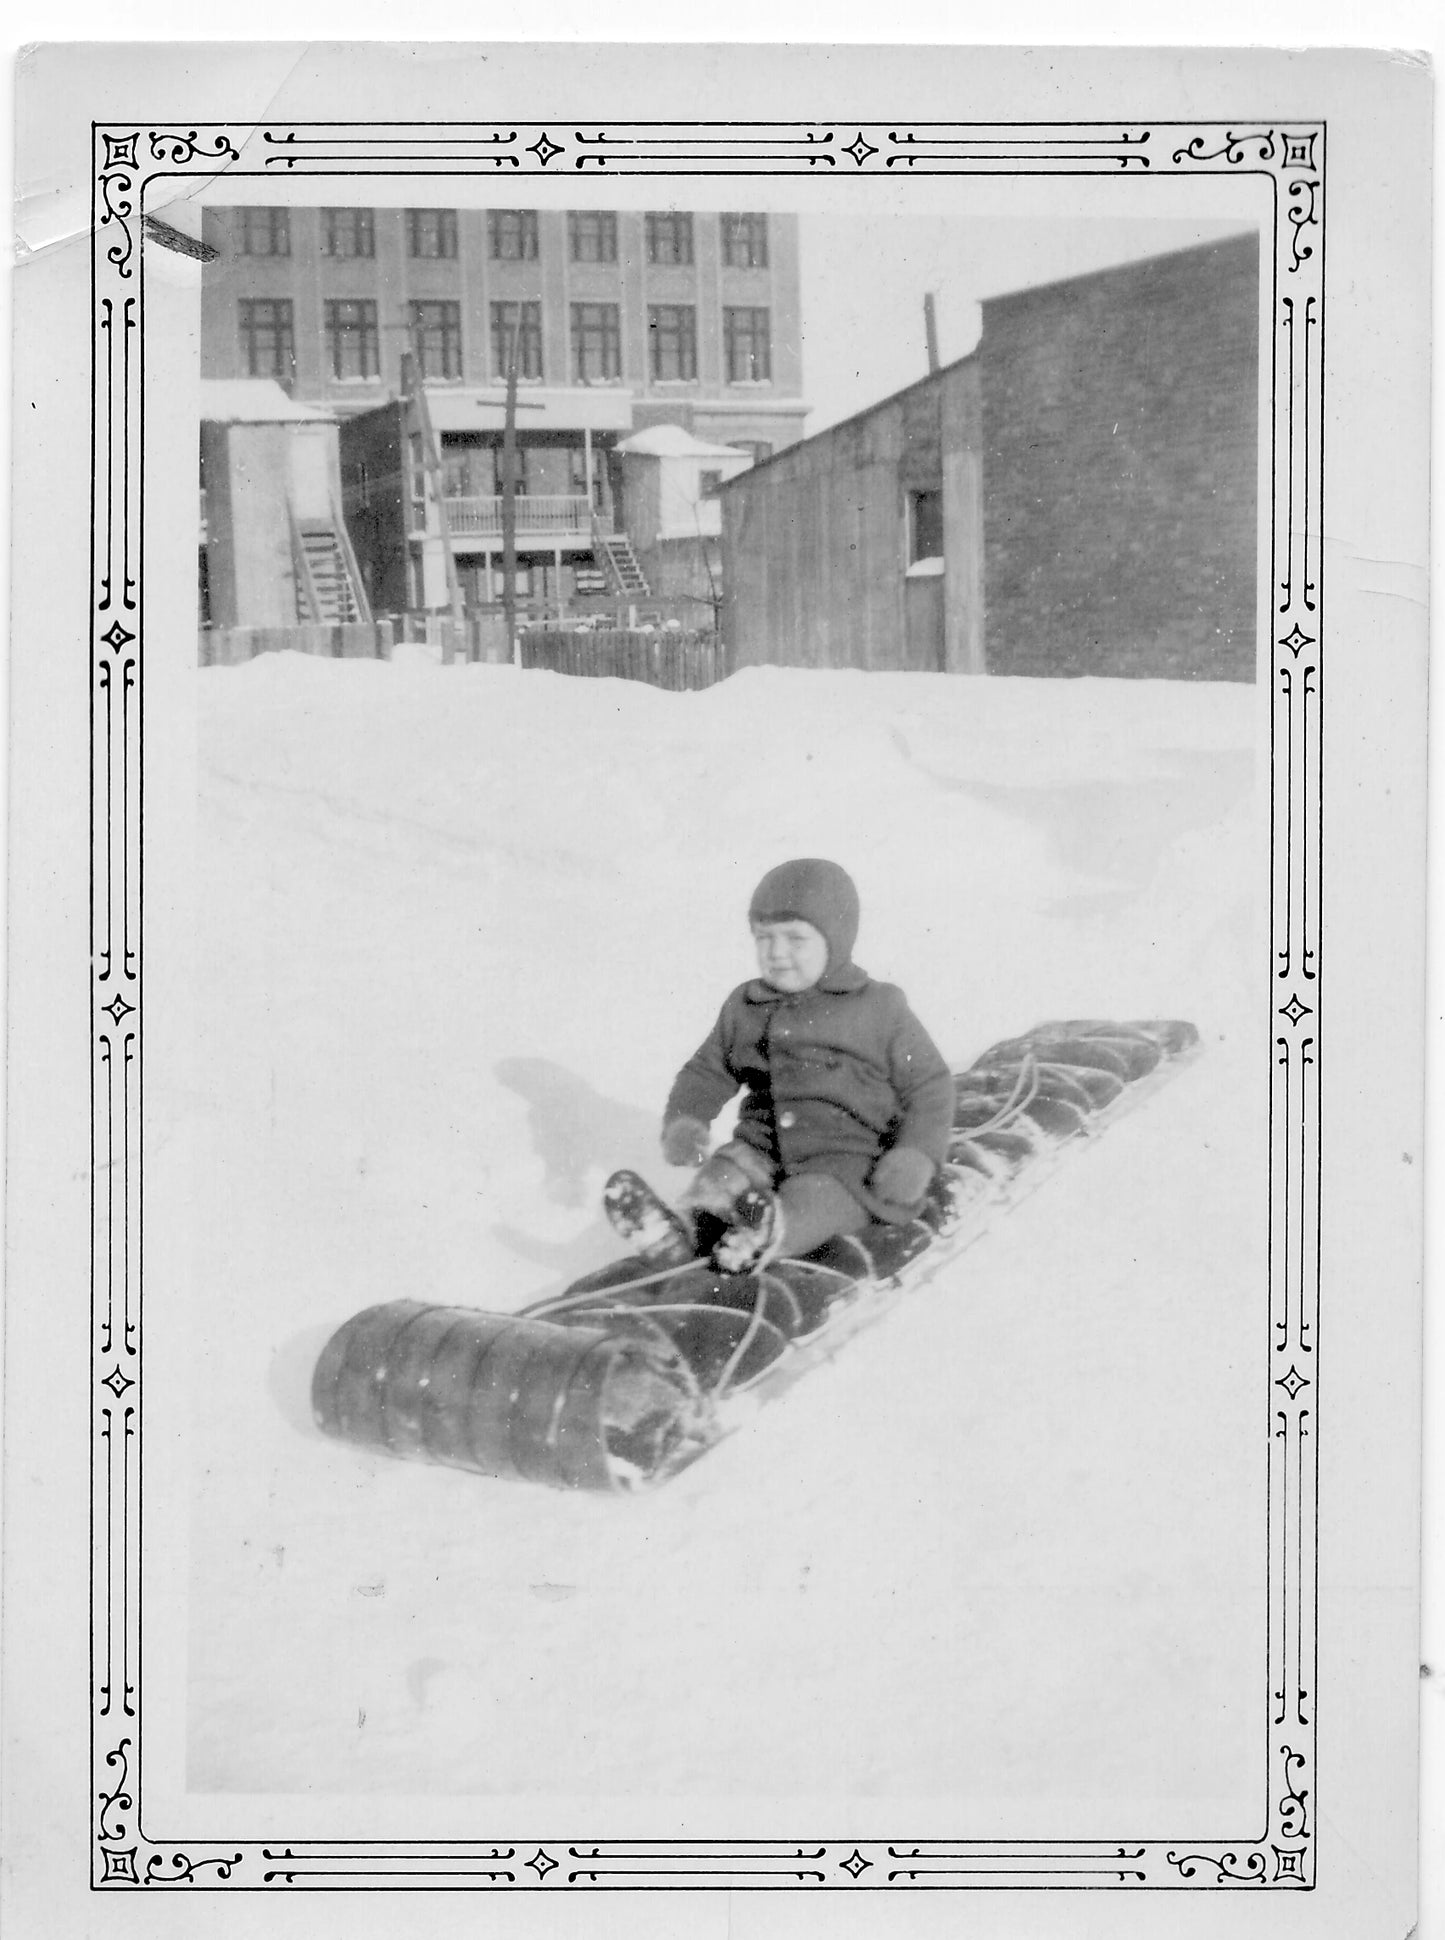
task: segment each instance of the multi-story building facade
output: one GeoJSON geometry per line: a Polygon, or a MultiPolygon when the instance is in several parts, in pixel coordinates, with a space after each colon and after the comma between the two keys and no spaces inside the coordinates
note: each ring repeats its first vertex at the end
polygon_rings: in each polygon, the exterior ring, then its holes
{"type": "MultiPolygon", "coordinates": [[[[492,593],[500,545],[501,452],[507,367],[514,359],[518,378],[518,553],[528,573],[563,585],[563,562],[587,565],[598,537],[626,529],[624,469],[614,450],[630,434],[666,423],[763,460],[801,439],[805,417],[800,356],[798,225],[794,216],[754,212],[316,207],[208,208],[203,237],[215,252],[202,277],[202,375],[207,378],[270,378],[300,401],[324,407],[342,419],[343,473],[348,445],[374,447],[376,438],[347,439],[347,420],[390,406],[403,393],[409,352],[442,476],[424,524],[410,532],[412,602],[439,603],[438,523],[471,596],[492,593]]],[[[413,476],[397,502],[420,505],[413,476]]]]}

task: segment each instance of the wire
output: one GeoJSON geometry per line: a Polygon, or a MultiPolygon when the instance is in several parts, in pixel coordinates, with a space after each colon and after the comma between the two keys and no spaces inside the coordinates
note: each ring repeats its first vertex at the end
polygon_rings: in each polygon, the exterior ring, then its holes
{"type": "Polygon", "coordinates": [[[768,1284],[766,1268],[759,1270],[756,1276],[757,1289],[751,1314],[742,1336],[712,1390],[711,1399],[715,1402],[721,1397],[731,1381],[734,1373],[759,1332],[762,1323],[768,1284]]]}
{"type": "Polygon", "coordinates": [[[691,1258],[686,1261],[628,1281],[586,1291],[561,1294],[522,1309],[519,1317],[537,1318],[547,1314],[585,1305],[600,1295],[609,1295],[638,1289],[670,1280],[705,1262],[698,1258],[691,1258]]]}
{"type": "Polygon", "coordinates": [[[1038,1095],[1039,1083],[1038,1062],[1032,1053],[1025,1053],[1010,1098],[991,1119],[979,1126],[966,1128],[965,1137],[973,1139],[1005,1125],[1014,1117],[1025,1111],[1038,1095]],[[1027,1088],[1027,1097],[1020,1096],[1027,1088]]]}

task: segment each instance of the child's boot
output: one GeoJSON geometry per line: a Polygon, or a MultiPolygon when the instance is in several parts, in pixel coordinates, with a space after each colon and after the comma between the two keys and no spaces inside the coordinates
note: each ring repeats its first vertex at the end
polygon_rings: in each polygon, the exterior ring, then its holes
{"type": "Polygon", "coordinates": [[[708,1255],[734,1223],[735,1210],[747,1193],[768,1191],[773,1173],[767,1162],[739,1144],[721,1148],[707,1159],[679,1199],[679,1208],[691,1221],[699,1255],[708,1255]]]}
{"type": "Polygon", "coordinates": [[[603,1200],[605,1214],[620,1238],[634,1247],[651,1265],[662,1268],[679,1266],[698,1256],[692,1224],[666,1204],[637,1173],[625,1170],[613,1174],[604,1187],[603,1200]]]}
{"type": "Polygon", "coordinates": [[[778,1196],[771,1190],[750,1186],[735,1200],[728,1226],[712,1249],[712,1263],[723,1273],[740,1274],[756,1271],[778,1257],[783,1245],[783,1217],[778,1196]]]}

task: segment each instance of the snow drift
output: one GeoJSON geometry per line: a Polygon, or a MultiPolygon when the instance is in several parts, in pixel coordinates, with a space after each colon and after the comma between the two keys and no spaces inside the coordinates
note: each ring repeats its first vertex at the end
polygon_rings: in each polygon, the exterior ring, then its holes
{"type": "Polygon", "coordinates": [[[935,1801],[945,1833],[1009,1837],[1043,1818],[1073,1836],[1174,1835],[1253,1806],[1263,1745],[1253,1698],[1264,1625],[1264,1148],[1260,1126],[1268,995],[1260,919],[1268,852],[1255,786],[1256,697],[1252,688],[750,671],[698,695],[500,668],[276,658],[200,673],[199,1022],[188,1751],[191,1788],[269,1794],[417,1793],[582,1803],[587,1829],[669,1834],[704,1799],[719,1837],[732,1800],[828,1801],[831,1828],[874,1825],[878,1800],[935,1801]],[[1207,1055],[1060,1173],[927,1290],[927,1355],[907,1304],[663,1493],[605,1504],[359,1453],[315,1431],[306,1386],[322,1344],[351,1313],[401,1297],[513,1313],[618,1253],[596,1204],[605,1174],[627,1164],[675,1186],[656,1156],[657,1120],[671,1077],[750,963],[746,899],[763,871],[788,854],[835,855],[860,884],[859,962],[897,983],[956,1067],[1041,1017],[1184,1016],[1198,1023],[1207,1055]]]}

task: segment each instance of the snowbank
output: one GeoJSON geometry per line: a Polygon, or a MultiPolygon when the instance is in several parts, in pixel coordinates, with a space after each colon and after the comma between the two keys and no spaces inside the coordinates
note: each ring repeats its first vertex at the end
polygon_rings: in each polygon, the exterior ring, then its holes
{"type": "Polygon", "coordinates": [[[1256,786],[1254,689],[1151,683],[1010,681],[751,670],[699,695],[491,667],[400,666],[279,656],[200,675],[204,1133],[197,1151],[197,1478],[191,1539],[190,1778],[198,1791],[558,1795],[589,1801],[586,1831],[645,1798],[644,1837],[672,1832],[698,1800],[824,1799],[867,1832],[871,1800],[934,1800],[946,1831],[1018,1836],[1019,1814],[1051,1800],[1075,1837],[1130,1828],[1171,1836],[1253,1807],[1263,1592],[1263,1390],[1251,1353],[1264,1310],[1264,1156],[1252,1131],[1266,850],[1256,786]],[[1053,1015],[1187,1015],[1206,1035],[1202,1061],[1076,1159],[958,1266],[661,1495],[628,1503],[571,1498],[358,1454],[310,1428],[305,1387],[320,1342],[354,1310],[402,1295],[510,1309],[614,1253],[596,1199],[606,1171],[630,1162],[669,1183],[655,1156],[657,1114],[671,1077],[751,962],[743,911],[755,878],[790,853],[841,859],[862,890],[861,963],[903,986],[945,1051],[962,1064],[995,1038],[1053,1015]]]}

